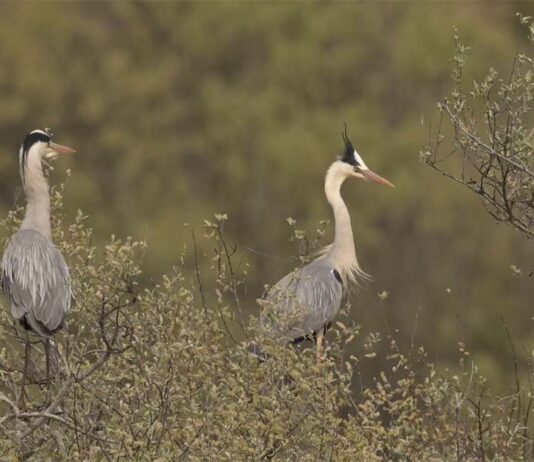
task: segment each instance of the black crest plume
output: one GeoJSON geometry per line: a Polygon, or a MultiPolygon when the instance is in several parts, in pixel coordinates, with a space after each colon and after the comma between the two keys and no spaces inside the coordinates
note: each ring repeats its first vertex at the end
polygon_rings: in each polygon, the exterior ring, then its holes
{"type": "Polygon", "coordinates": [[[345,122],[344,127],[344,131],[342,131],[342,137],[345,145],[345,149],[342,155],[340,160],[347,163],[351,165],[358,165],[354,155],[354,148],[348,136],[347,131],[347,125],[345,122]]]}

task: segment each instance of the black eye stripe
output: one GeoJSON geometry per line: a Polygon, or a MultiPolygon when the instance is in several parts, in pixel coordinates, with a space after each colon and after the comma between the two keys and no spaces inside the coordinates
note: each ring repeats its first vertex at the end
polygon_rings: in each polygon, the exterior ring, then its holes
{"type": "Polygon", "coordinates": [[[44,133],[40,132],[33,132],[28,134],[27,134],[24,140],[22,145],[23,151],[28,151],[31,147],[34,144],[40,141],[41,142],[49,143],[51,139],[50,136],[44,133]]]}
{"type": "Polygon", "coordinates": [[[24,173],[27,162],[28,157],[28,153],[30,149],[35,143],[39,142],[43,142],[49,144],[52,138],[44,132],[40,131],[34,131],[27,134],[23,141],[20,152],[19,159],[19,163],[20,173],[23,183],[24,181],[24,173]]]}
{"type": "Polygon", "coordinates": [[[360,166],[353,153],[351,154],[349,154],[345,152],[342,157],[341,160],[346,163],[356,167],[360,166]]]}

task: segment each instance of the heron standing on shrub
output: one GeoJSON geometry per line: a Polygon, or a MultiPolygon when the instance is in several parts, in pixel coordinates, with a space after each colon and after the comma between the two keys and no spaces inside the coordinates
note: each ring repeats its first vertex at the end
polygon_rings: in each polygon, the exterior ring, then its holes
{"type": "Polygon", "coordinates": [[[358,278],[367,276],[360,267],[357,260],[349,212],[340,194],[340,189],[344,181],[349,178],[361,179],[393,187],[392,183],[372,172],[366,165],[349,140],[345,126],[345,131],[342,135],[345,146],[342,156],[332,163],[327,172],[324,186],[326,197],[333,210],[335,230],[334,242],[325,248],[321,255],[311,263],[287,275],[271,288],[265,301],[261,321],[263,329],[280,337],[291,343],[296,343],[311,337],[315,338],[317,343],[317,356],[320,361],[323,338],[328,327],[340,310],[343,292],[349,285],[357,283],[358,278]]]}
{"type": "MultiPolygon", "coordinates": [[[[24,218],[19,230],[11,237],[2,259],[2,288],[10,304],[12,314],[26,330],[32,331],[44,339],[47,361],[47,376],[49,368],[49,349],[52,335],[62,327],[65,316],[71,305],[71,292],[69,270],[64,258],[52,242],[50,214],[50,196],[48,182],[43,171],[43,161],[54,159],[59,155],[73,153],[74,149],[54,143],[50,130],[32,130],[26,135],[19,152],[19,171],[27,203],[24,218]]],[[[23,381],[23,395],[30,350],[29,339],[26,332],[26,356],[23,381]]]]}

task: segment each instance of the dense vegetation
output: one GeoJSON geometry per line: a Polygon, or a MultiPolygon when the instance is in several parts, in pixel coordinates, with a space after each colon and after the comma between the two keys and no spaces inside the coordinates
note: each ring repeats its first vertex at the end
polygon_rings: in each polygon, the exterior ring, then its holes
{"type": "MultiPolygon", "coordinates": [[[[262,344],[269,357],[262,363],[250,351],[251,339],[261,339],[255,319],[244,318],[236,292],[244,276],[224,237],[224,215],[206,223],[206,237],[216,250],[209,267],[217,284],[209,289],[202,282],[206,275],[199,271],[193,286],[184,277],[181,263],[152,287],[141,288],[142,256],[147,249],[146,243],[112,238],[103,248],[92,245],[94,231],[85,225],[86,217],[81,213],[69,224],[61,215],[62,190],[54,190],[55,239],[71,265],[76,300],[66,330],[56,337],[62,359],[58,374],[47,382],[42,342],[33,342],[27,401],[21,402],[21,378],[24,365],[23,338],[6,309],[0,315],[4,346],[0,354],[0,452],[4,460],[323,460],[530,460],[533,454],[529,415],[533,389],[528,394],[519,389],[507,397],[492,397],[466,350],[461,350],[461,368],[456,375],[439,375],[421,346],[401,352],[393,332],[370,334],[358,354],[347,357],[346,348],[361,336],[358,326],[337,322],[332,330],[324,364],[317,364],[313,348],[288,348],[262,338],[262,344]],[[366,377],[361,364],[379,358],[383,368],[376,377],[366,377]],[[237,341],[234,329],[241,329],[245,341],[237,341]],[[386,344],[384,355],[377,350],[380,344],[386,344]]],[[[2,223],[9,233],[19,225],[20,209],[2,223]]]]}
{"type": "MultiPolygon", "coordinates": [[[[1,3],[0,8],[0,184],[4,239],[17,227],[23,203],[17,190],[17,146],[28,128],[53,127],[57,140],[78,148],[67,187],[54,189],[54,236],[72,268],[76,302],[58,342],[64,362],[60,376],[45,384],[41,343],[33,343],[30,401],[23,410],[19,404],[22,340],[6,309],[1,311],[0,390],[0,451],[12,457],[105,460],[319,460],[532,460],[530,360],[532,347],[531,280],[532,243],[511,228],[496,226],[477,199],[419,162],[417,154],[429,134],[422,156],[426,163],[473,189],[492,213],[513,193],[514,205],[508,215],[492,214],[511,224],[530,210],[530,153],[531,49],[528,27],[514,16],[518,5],[473,3],[460,5],[407,3],[357,4],[134,3],[1,3]],[[318,368],[312,350],[270,346],[271,359],[262,365],[249,353],[249,341],[257,338],[257,301],[265,287],[330,239],[329,211],[322,192],[322,173],[342,148],[340,130],[345,120],[357,148],[371,167],[397,184],[394,192],[365,184],[347,185],[343,192],[351,211],[360,261],[376,282],[351,297],[329,337],[328,362],[318,368]],[[454,60],[453,24],[470,51],[458,41],[454,60]],[[421,120],[440,101],[438,116],[421,120]],[[511,173],[503,157],[523,167],[511,173]],[[494,129],[487,138],[487,115],[494,129]]],[[[55,164],[52,182],[62,183],[66,161],[55,164]]]]}

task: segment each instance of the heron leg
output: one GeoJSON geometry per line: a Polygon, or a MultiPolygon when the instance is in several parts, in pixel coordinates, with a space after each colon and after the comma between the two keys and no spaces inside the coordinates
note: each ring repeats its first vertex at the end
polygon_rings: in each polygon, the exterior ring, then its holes
{"type": "Polygon", "coordinates": [[[321,328],[316,334],[316,348],[317,360],[317,364],[320,365],[322,364],[323,356],[322,352],[325,329],[321,328]]]}
{"type": "Polygon", "coordinates": [[[24,408],[25,398],[27,397],[26,392],[26,387],[25,389],[27,377],[30,358],[31,348],[28,331],[25,330],[25,358],[24,363],[22,380],[21,391],[19,399],[20,399],[20,404],[21,408],[24,408]]]}
{"type": "Polygon", "coordinates": [[[43,341],[44,345],[46,362],[46,382],[49,383],[50,379],[50,354],[49,349],[50,345],[49,343],[49,339],[45,338],[43,341]]]}

